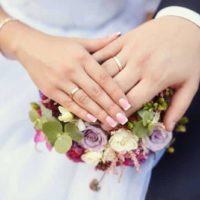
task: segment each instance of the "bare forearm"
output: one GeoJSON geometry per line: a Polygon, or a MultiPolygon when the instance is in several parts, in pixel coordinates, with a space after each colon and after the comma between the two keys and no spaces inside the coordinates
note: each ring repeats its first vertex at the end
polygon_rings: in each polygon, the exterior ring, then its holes
{"type": "MultiPolygon", "coordinates": [[[[17,57],[18,50],[23,41],[25,41],[27,36],[33,31],[31,28],[17,20],[13,21],[11,21],[5,24],[0,30],[0,49],[3,54],[8,57],[14,59],[18,58],[17,57]]],[[[0,22],[10,17],[1,7],[0,9],[0,22]]]]}

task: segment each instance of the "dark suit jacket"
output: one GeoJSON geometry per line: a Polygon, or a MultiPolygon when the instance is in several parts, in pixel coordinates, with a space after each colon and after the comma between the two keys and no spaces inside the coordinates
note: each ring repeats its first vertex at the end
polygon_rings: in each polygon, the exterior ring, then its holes
{"type": "MultiPolygon", "coordinates": [[[[190,108],[187,113],[187,115],[190,119],[190,123],[188,125],[188,129],[187,133],[178,134],[177,139],[175,146],[176,151],[174,155],[167,154],[162,158],[160,162],[154,170],[152,178],[146,200],[200,200],[200,88],[190,108]]],[[[159,7],[159,9],[169,6],[181,6],[189,8],[199,13],[200,13],[200,0],[163,0],[159,7]]],[[[199,54],[200,57],[200,51],[199,54]]]]}

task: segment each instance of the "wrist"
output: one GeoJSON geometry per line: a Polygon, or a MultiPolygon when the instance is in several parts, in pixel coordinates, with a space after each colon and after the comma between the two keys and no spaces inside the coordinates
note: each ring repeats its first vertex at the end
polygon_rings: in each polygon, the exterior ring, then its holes
{"type": "Polygon", "coordinates": [[[25,40],[26,42],[26,37],[30,34],[31,30],[32,29],[19,21],[15,20],[14,21],[7,23],[0,31],[0,48],[2,53],[7,57],[13,59],[17,59],[19,51],[20,51],[21,45],[25,40]]]}

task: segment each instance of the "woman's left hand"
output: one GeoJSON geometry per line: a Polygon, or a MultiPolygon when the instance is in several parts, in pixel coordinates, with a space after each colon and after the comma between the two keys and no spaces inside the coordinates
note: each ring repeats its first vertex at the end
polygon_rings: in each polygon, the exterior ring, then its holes
{"type": "Polygon", "coordinates": [[[101,63],[114,78],[126,94],[133,107],[127,112],[129,116],[149,101],[160,92],[169,87],[174,88],[175,92],[170,106],[164,118],[164,123],[168,131],[172,131],[177,121],[181,118],[188,108],[199,87],[200,77],[200,28],[191,22],[179,17],[168,16],[153,20],[152,20],[119,38],[104,48],[94,54],[95,59],[101,63]],[[120,63],[123,68],[120,72],[119,68],[120,63]]]}

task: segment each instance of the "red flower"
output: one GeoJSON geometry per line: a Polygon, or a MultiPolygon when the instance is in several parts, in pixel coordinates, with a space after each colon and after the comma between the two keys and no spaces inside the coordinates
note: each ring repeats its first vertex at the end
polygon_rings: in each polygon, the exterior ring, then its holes
{"type": "Polygon", "coordinates": [[[66,156],[70,159],[75,162],[82,162],[81,157],[85,151],[85,149],[77,143],[75,142],[73,142],[73,144],[71,148],[66,154],[66,156]]]}
{"type": "Polygon", "coordinates": [[[59,105],[54,101],[45,96],[40,90],[39,92],[42,104],[48,109],[52,111],[52,115],[55,117],[57,117],[61,114],[60,113],[58,109],[58,107],[59,105]]]}

